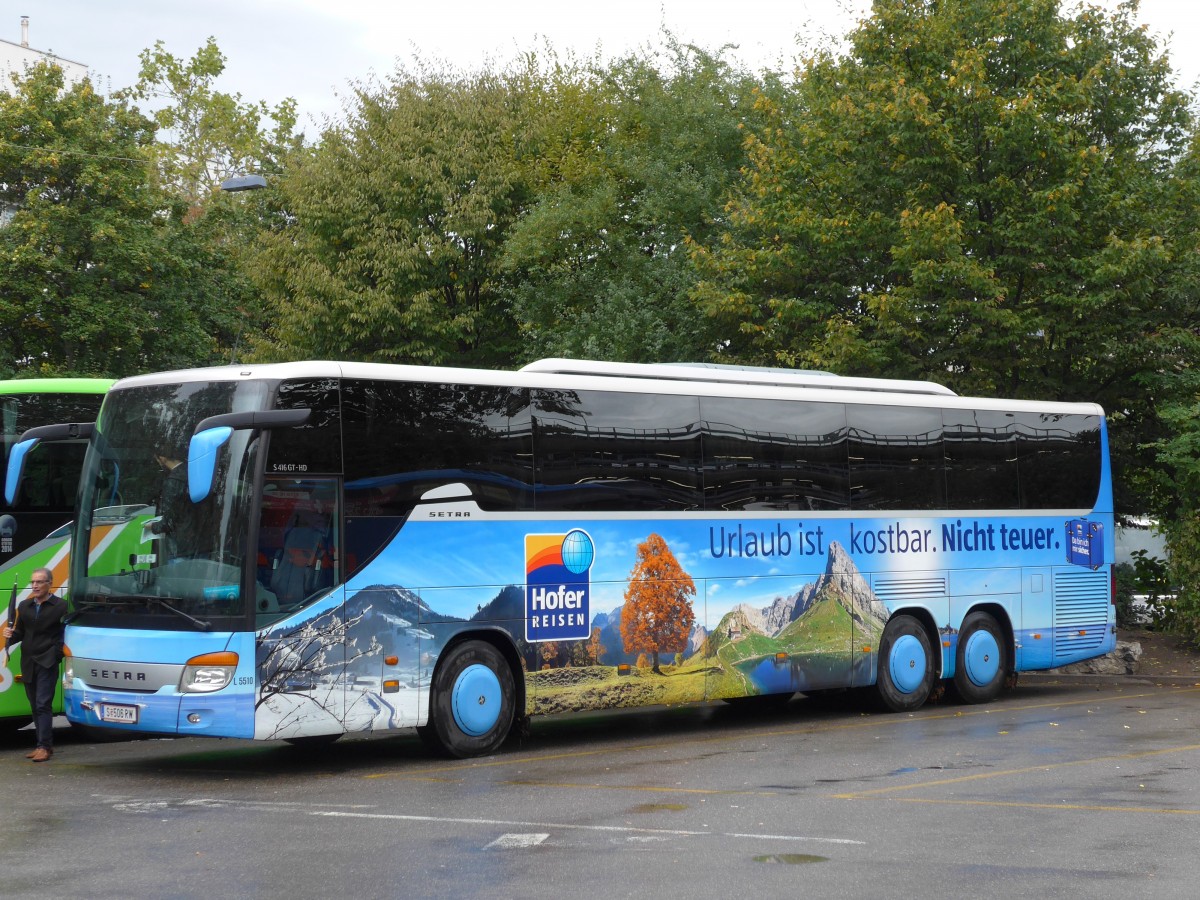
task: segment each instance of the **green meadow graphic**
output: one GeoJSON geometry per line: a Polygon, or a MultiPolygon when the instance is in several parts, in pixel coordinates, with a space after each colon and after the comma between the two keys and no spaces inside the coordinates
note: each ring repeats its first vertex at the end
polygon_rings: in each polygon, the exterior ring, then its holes
{"type": "Polygon", "coordinates": [[[685,647],[679,647],[657,671],[643,654],[635,664],[605,665],[605,657],[625,648],[611,648],[593,664],[571,665],[571,650],[558,648],[557,659],[569,662],[526,672],[530,713],[536,714],[624,706],[683,703],[699,700],[784,693],[871,682],[874,677],[874,650],[878,645],[888,615],[840,544],[830,544],[825,571],[815,582],[799,585],[793,594],[779,598],[769,607],[758,609],[742,604],[725,614],[713,629],[685,647]]]}

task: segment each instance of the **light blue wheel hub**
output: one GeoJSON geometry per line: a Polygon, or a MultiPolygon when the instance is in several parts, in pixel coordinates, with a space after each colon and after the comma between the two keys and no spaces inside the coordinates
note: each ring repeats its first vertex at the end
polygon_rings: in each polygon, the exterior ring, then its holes
{"type": "Polygon", "coordinates": [[[502,688],[496,675],[487,665],[473,664],[464,669],[457,677],[452,688],[451,701],[455,723],[463,732],[473,737],[484,735],[497,724],[502,708],[502,688]]]}
{"type": "Polygon", "coordinates": [[[966,641],[963,657],[966,674],[973,684],[982,687],[991,683],[999,671],[1000,659],[999,647],[993,634],[985,630],[979,630],[972,633],[966,641]]]}
{"type": "Polygon", "coordinates": [[[907,694],[916,691],[924,681],[927,664],[927,656],[921,641],[913,635],[903,635],[891,645],[888,661],[889,671],[893,685],[900,691],[907,694]]]}

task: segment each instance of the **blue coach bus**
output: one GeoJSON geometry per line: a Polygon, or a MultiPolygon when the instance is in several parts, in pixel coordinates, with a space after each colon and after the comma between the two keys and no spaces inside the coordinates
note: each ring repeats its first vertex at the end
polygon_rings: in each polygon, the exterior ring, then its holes
{"type": "Polygon", "coordinates": [[[495,751],[518,720],[539,713],[869,688],[892,711],[914,710],[944,690],[964,702],[990,702],[1023,671],[1049,668],[1107,653],[1116,643],[1112,598],[1113,504],[1104,415],[1098,405],[966,398],[933,383],[851,378],[786,370],[545,360],[515,372],[318,362],[220,368],[140,376],[118,382],[107,395],[89,446],[73,540],[89,547],[120,524],[123,552],[74,556],[65,699],[71,721],[115,730],[302,741],[413,727],[431,743],[460,758],[495,751]]]}

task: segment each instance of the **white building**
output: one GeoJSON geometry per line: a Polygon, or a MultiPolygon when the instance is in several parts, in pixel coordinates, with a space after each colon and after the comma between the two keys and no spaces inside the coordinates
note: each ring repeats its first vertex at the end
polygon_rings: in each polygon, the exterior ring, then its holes
{"type": "Polygon", "coordinates": [[[88,69],[85,64],[62,58],[51,53],[34,49],[29,44],[29,16],[22,16],[20,21],[21,37],[20,43],[14,43],[0,38],[0,90],[10,92],[12,88],[12,77],[14,73],[23,74],[30,68],[43,61],[49,61],[59,66],[63,70],[66,86],[70,87],[87,77],[88,69]]]}
{"type": "Polygon", "coordinates": [[[1157,528],[1157,522],[1147,517],[1128,517],[1125,522],[1117,525],[1115,536],[1115,563],[1132,563],[1132,554],[1137,551],[1145,551],[1148,556],[1165,562],[1168,558],[1165,535],[1157,528]]]}

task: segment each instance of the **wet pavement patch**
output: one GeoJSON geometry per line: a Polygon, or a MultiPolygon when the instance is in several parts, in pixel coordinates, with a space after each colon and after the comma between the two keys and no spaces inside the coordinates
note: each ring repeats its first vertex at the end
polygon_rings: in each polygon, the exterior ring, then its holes
{"type": "Polygon", "coordinates": [[[827,861],[827,857],[817,855],[805,854],[772,854],[753,857],[755,862],[792,864],[792,865],[812,863],[827,861]]]}

